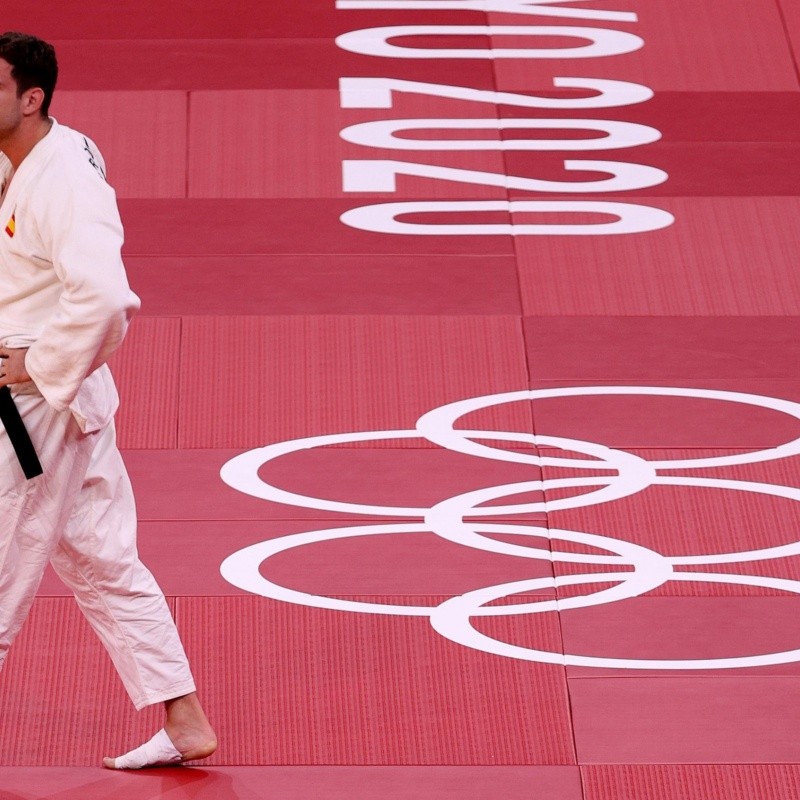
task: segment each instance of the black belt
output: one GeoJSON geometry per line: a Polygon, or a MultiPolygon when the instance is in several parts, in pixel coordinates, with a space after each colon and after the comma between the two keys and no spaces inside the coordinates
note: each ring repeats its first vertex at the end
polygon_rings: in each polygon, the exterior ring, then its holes
{"type": "Polygon", "coordinates": [[[31,479],[43,473],[41,465],[30,437],[12,397],[8,386],[1,386],[0,391],[0,420],[3,424],[14,449],[20,464],[27,479],[31,479]]]}

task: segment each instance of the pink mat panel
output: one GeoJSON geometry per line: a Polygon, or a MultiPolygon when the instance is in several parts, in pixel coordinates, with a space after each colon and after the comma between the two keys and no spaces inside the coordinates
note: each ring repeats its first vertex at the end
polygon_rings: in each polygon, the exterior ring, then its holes
{"type": "MultiPolygon", "coordinates": [[[[329,39],[344,31],[386,23],[387,13],[368,10],[340,11],[331,4],[315,5],[299,16],[292,6],[264,4],[256,0],[245,0],[235,5],[219,0],[204,0],[202,7],[190,7],[182,0],[168,0],[160,8],[160,14],[153,14],[152,9],[133,0],[124,0],[116,5],[111,14],[102,0],[91,0],[84,4],[74,0],[67,0],[44,15],[22,7],[8,13],[5,23],[11,31],[37,29],[43,38],[140,40],[145,39],[242,39],[294,37],[329,39]]],[[[455,14],[451,11],[437,11],[417,15],[427,24],[448,24],[458,17],[464,24],[485,25],[486,19],[482,13],[455,14]]]]}
{"type": "MultiPolygon", "coordinates": [[[[344,431],[409,429],[423,412],[447,401],[476,394],[489,386],[500,392],[523,388],[527,379],[518,320],[511,317],[361,317],[190,317],[184,319],[179,446],[184,447],[252,447],[287,438],[344,431]],[[194,367],[217,351],[228,356],[217,360],[216,380],[211,383],[194,367]],[[317,402],[303,402],[310,394],[317,402]]],[[[503,425],[524,426],[528,423],[526,409],[518,409],[510,416],[488,412],[486,422],[495,430],[504,430],[503,425]]]]}
{"type": "MultiPolygon", "coordinates": [[[[451,765],[490,764],[497,765],[574,764],[564,668],[528,664],[476,654],[438,638],[424,619],[362,614],[345,615],[246,597],[214,598],[179,598],[178,615],[210,709],[227,744],[225,752],[211,762],[232,764],[451,765]],[[353,664],[355,669],[341,670],[344,663],[353,664]],[[235,673],[235,682],[222,678],[235,673]]],[[[543,633],[551,645],[558,646],[558,628],[551,622],[543,633]]],[[[496,631],[507,626],[498,617],[496,631]]],[[[402,598],[386,598],[386,602],[403,602],[402,598]]],[[[532,624],[544,625],[539,614],[532,624]]],[[[430,603],[435,598],[413,598],[430,603]]]]}
{"type": "Polygon", "coordinates": [[[797,762],[800,746],[791,732],[796,729],[799,717],[797,699],[800,694],[800,677],[759,677],[751,676],[720,678],[611,678],[570,680],[570,696],[573,710],[578,757],[581,764],[712,764],[749,763],[780,764],[797,762]]]}
{"type": "Polygon", "coordinates": [[[670,765],[588,766],[581,769],[586,800],[640,800],[646,796],[692,800],[704,800],[711,795],[738,800],[757,797],[761,800],[779,800],[796,795],[800,790],[800,768],[794,764],[766,765],[734,764],[716,765],[670,765]]]}
{"type": "Polygon", "coordinates": [[[800,286],[792,255],[795,245],[800,248],[800,237],[792,221],[799,209],[797,198],[660,198],[651,202],[640,202],[670,211],[679,223],[667,229],[633,237],[584,237],[548,239],[533,237],[517,242],[524,308],[527,314],[560,316],[583,315],[717,316],[732,315],[796,315],[800,310],[800,286]]]}
{"type": "MultiPolygon", "coordinates": [[[[799,597],[749,597],[638,597],[615,603],[565,612],[560,616],[565,650],[570,653],[614,659],[659,660],[735,659],[748,654],[766,654],[796,649],[796,620],[800,605],[799,597]]],[[[719,677],[780,675],[798,677],[800,669],[796,663],[757,667],[682,670],[674,676],[719,677]]],[[[663,677],[665,672],[656,668],[642,669],[567,667],[569,678],[644,677],[663,677]]]]}
{"type": "Polygon", "coordinates": [[[136,287],[147,313],[153,315],[196,314],[213,315],[332,314],[366,313],[373,314],[519,314],[520,306],[516,260],[510,256],[406,256],[355,255],[347,256],[313,255],[209,256],[130,256],[125,260],[130,279],[136,287]],[[225,293],[217,291],[221,274],[225,275],[227,284],[225,293]]]}

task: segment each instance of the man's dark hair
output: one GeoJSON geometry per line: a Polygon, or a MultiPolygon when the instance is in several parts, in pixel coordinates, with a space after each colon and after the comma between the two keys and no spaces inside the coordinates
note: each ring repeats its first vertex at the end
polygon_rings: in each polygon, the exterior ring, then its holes
{"type": "Polygon", "coordinates": [[[21,97],[24,92],[32,88],[41,88],[45,94],[41,109],[42,116],[47,117],[57,79],[58,69],[55,51],[52,45],[31,35],[17,32],[0,33],[0,57],[11,65],[11,75],[17,85],[17,96],[21,97]]]}

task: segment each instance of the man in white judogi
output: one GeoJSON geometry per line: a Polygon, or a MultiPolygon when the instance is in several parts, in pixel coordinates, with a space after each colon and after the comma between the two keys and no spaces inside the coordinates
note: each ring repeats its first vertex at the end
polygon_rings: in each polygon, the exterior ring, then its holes
{"type": "Polygon", "coordinates": [[[116,445],[113,417],[119,400],[106,360],[120,344],[140,301],[130,290],[120,256],[123,235],[113,191],[106,182],[104,162],[92,141],[47,116],[58,71],[53,47],[27,34],[0,33],[0,387],[9,387],[40,460],[44,474],[27,481],[6,430],[0,425],[0,664],[26,617],[48,560],[68,587],[109,653],[136,708],[163,702],[166,709],[165,727],[148,742],[121,757],[103,759],[108,768],[131,768],[203,758],[215,751],[216,737],[199,703],[186,657],[160,588],[138,559],[135,542],[136,514],[130,484],[116,445]]]}

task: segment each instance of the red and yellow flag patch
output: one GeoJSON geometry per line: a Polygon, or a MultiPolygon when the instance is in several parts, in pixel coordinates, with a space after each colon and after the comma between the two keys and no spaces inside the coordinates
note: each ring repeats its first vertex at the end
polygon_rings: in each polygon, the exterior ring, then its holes
{"type": "Polygon", "coordinates": [[[15,231],[15,215],[12,215],[5,228],[5,232],[9,237],[13,238],[15,231]]]}

